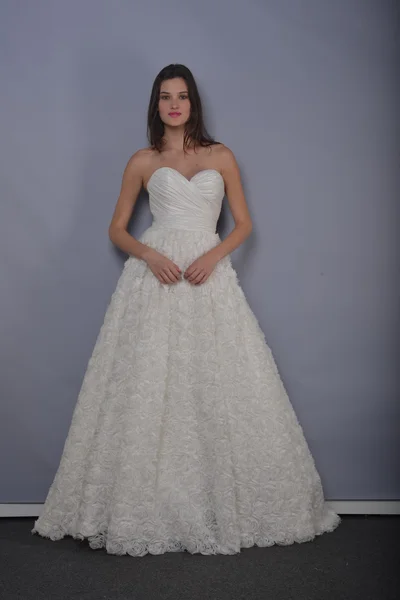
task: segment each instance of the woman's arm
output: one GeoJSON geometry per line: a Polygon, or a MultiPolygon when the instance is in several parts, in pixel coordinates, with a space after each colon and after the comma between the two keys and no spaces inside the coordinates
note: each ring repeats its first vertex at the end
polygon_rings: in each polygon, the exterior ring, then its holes
{"type": "Polygon", "coordinates": [[[140,259],[144,259],[150,248],[137,240],[127,232],[127,228],[135,205],[143,184],[143,167],[147,158],[146,154],[146,150],[139,150],[130,158],[124,170],[120,192],[108,231],[110,240],[119,248],[128,254],[140,259]]]}
{"type": "Polygon", "coordinates": [[[224,180],[227,199],[235,222],[235,226],[231,233],[220,243],[209,251],[207,254],[211,255],[217,259],[218,261],[241,245],[250,234],[252,230],[252,223],[242,186],[239,168],[233,152],[225,146],[221,146],[218,159],[220,167],[220,171],[224,180]]]}

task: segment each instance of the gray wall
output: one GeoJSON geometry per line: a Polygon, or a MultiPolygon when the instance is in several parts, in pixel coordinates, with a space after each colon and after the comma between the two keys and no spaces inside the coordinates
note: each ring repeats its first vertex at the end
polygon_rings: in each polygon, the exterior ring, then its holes
{"type": "MultiPolygon", "coordinates": [[[[400,480],[395,478],[396,437],[399,433],[399,382],[396,375],[399,280],[399,259],[396,253],[399,181],[398,155],[400,93],[396,79],[395,2],[379,0],[303,0],[202,1],[2,0],[0,7],[1,128],[0,303],[1,329],[0,502],[43,502],[57,467],[86,366],[126,256],[114,248],[106,235],[126,162],[135,150],[146,145],[145,120],[151,85],[157,72],[169,62],[184,62],[194,71],[203,97],[209,130],[233,150],[240,164],[254,227],[253,236],[231,256],[242,285],[272,349],[321,474],[328,499],[400,499],[400,480]]],[[[132,222],[132,235],[138,235],[152,222],[145,195],[139,201],[132,222]]],[[[228,233],[233,223],[225,201],[221,237],[228,233]]]]}

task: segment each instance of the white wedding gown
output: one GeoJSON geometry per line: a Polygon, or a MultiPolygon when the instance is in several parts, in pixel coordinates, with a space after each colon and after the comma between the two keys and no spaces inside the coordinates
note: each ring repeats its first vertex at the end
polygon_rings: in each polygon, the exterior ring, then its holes
{"type": "MultiPolygon", "coordinates": [[[[183,279],[174,284],[161,284],[144,261],[131,256],[127,259],[106,313],[82,385],[58,469],[39,518],[31,531],[56,541],[67,535],[87,540],[92,548],[105,548],[108,553],[137,556],[175,551],[208,554],[234,554],[244,547],[305,542],[338,526],[340,518],[325,502],[320,477],[260,326],[249,306],[228,255],[221,259],[206,282],[197,286],[183,279]]],[[[172,167],[161,167],[154,172],[147,186],[153,223],[138,239],[173,260],[184,271],[193,261],[222,241],[215,230],[225,192],[222,176],[214,169],[201,170],[190,181],[172,167]]]]}

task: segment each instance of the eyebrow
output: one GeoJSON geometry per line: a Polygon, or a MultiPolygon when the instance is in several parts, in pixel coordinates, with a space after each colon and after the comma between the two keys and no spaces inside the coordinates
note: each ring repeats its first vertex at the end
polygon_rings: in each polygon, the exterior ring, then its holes
{"type": "MultiPolygon", "coordinates": [[[[169,92],[161,90],[161,92],[159,93],[166,94],[170,94],[169,92]]],[[[184,93],[188,93],[188,91],[187,90],[178,92],[180,94],[184,93]]]]}

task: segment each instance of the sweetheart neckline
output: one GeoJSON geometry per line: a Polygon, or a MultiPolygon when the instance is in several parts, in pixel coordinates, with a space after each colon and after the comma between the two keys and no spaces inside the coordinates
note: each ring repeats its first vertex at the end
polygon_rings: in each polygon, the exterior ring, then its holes
{"type": "Polygon", "coordinates": [[[190,183],[192,182],[194,178],[203,173],[208,172],[216,172],[223,181],[223,178],[220,172],[216,169],[203,169],[194,174],[190,179],[188,178],[175,168],[167,166],[163,166],[158,168],[151,174],[151,175],[148,181],[145,189],[148,191],[149,185],[156,173],[161,170],[166,169],[170,170],[177,174],[187,182],[190,183]]]}

